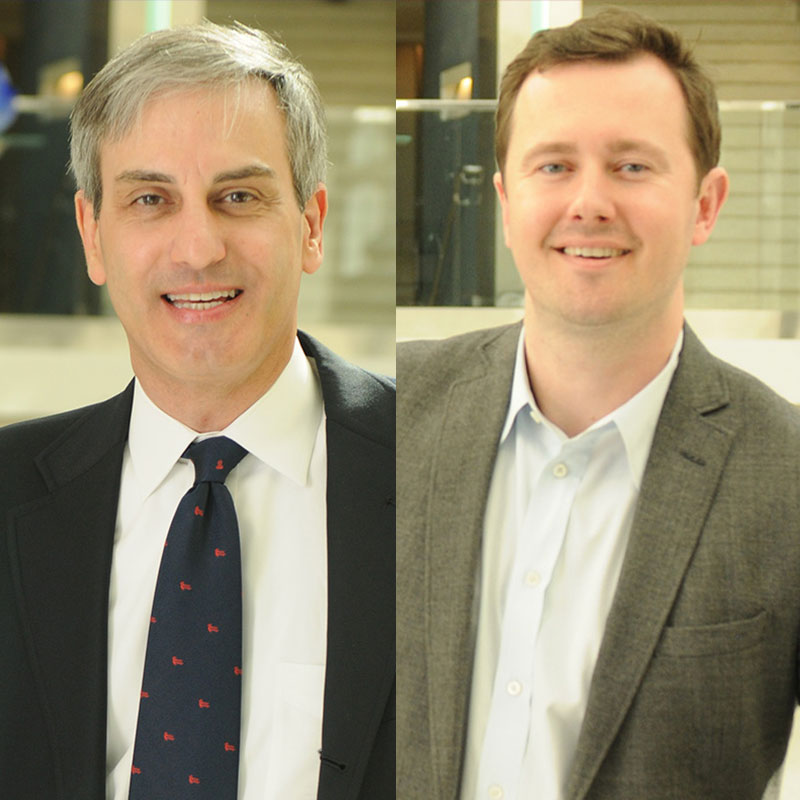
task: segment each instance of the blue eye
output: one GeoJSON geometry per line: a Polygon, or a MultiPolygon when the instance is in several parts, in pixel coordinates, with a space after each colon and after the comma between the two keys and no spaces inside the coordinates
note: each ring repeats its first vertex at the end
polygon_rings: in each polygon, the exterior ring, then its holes
{"type": "Polygon", "coordinates": [[[565,171],[566,167],[562,164],[545,164],[539,170],[545,174],[552,175],[559,174],[565,171]]]}
{"type": "Polygon", "coordinates": [[[635,163],[623,164],[621,168],[624,171],[635,174],[641,173],[647,170],[647,167],[644,165],[635,163]]]}

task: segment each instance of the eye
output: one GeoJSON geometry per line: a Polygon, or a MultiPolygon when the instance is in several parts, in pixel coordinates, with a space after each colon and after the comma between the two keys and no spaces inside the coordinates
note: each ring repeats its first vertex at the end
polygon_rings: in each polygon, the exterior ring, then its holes
{"type": "Polygon", "coordinates": [[[563,164],[554,163],[550,164],[546,164],[540,167],[539,171],[547,175],[554,175],[561,174],[566,171],[566,166],[563,164]]]}
{"type": "Polygon", "coordinates": [[[223,202],[234,204],[244,204],[252,201],[256,198],[252,193],[244,190],[235,190],[225,194],[222,198],[223,202]]]}
{"type": "Polygon", "coordinates": [[[134,204],[145,206],[155,206],[162,202],[163,198],[159,195],[155,194],[144,194],[139,196],[134,200],[134,204]]]}
{"type": "Polygon", "coordinates": [[[645,165],[637,163],[626,163],[621,166],[621,171],[631,174],[640,174],[647,171],[648,168],[645,165]]]}

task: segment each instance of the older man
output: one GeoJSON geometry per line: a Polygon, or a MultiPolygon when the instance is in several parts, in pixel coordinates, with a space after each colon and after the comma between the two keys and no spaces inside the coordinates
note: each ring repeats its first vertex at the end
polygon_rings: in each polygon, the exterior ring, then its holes
{"type": "Polygon", "coordinates": [[[0,616],[2,620],[0,796],[22,800],[97,798],[363,798],[394,796],[394,390],[391,382],[347,364],[296,328],[299,279],[320,267],[326,209],[324,117],[314,81],[283,47],[259,31],[206,24],[144,36],[109,62],[85,89],[72,115],[72,167],[77,180],[76,213],[91,280],[105,285],[127,334],[135,380],[122,394],[95,406],[5,429],[0,433],[2,554],[0,558],[0,616]]]}
{"type": "Polygon", "coordinates": [[[683,321],[683,274],[691,247],[708,239],[729,188],[719,163],[720,132],[714,88],[682,40],[663,26],[626,12],[609,12],[535,35],[502,77],[497,114],[497,186],[505,237],[526,288],[524,324],[406,348],[399,353],[398,466],[398,682],[400,690],[399,786],[404,800],[567,800],[759,799],[784,757],[797,695],[800,612],[800,423],[796,411],[758,382],[711,357],[683,321]]]}

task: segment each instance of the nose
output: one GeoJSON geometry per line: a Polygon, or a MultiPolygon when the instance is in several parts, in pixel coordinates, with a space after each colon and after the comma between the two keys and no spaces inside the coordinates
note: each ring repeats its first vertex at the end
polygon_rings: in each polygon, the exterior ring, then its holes
{"type": "Polygon", "coordinates": [[[615,215],[615,209],[610,182],[610,178],[603,170],[592,168],[587,168],[577,174],[573,182],[574,194],[570,203],[568,213],[571,221],[578,221],[588,224],[611,221],[615,215]]]}
{"type": "Polygon", "coordinates": [[[202,270],[223,260],[227,251],[218,220],[209,206],[205,202],[190,203],[185,201],[181,208],[173,217],[175,227],[171,241],[170,256],[173,264],[197,270],[202,270]]]}

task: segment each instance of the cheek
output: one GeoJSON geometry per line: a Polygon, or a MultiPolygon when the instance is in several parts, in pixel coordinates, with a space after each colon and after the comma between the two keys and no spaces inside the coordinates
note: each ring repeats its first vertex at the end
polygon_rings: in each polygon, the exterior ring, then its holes
{"type": "Polygon", "coordinates": [[[295,229],[291,228],[284,213],[266,214],[256,219],[240,220],[231,220],[224,232],[229,252],[238,253],[240,258],[250,263],[260,264],[264,261],[285,261],[295,248],[294,236],[290,235],[295,229]]]}
{"type": "Polygon", "coordinates": [[[632,225],[646,229],[653,233],[660,232],[665,236],[672,235],[673,238],[694,229],[694,224],[697,214],[697,202],[693,192],[681,182],[681,186],[655,187],[642,187],[638,192],[632,193],[626,202],[625,209],[626,218],[630,220],[632,225]]]}
{"type": "Polygon", "coordinates": [[[294,227],[285,224],[266,228],[257,236],[244,241],[239,249],[243,261],[254,266],[272,282],[281,282],[287,280],[287,273],[295,273],[300,271],[302,259],[303,245],[301,232],[294,227]]]}
{"type": "Polygon", "coordinates": [[[646,246],[650,245],[656,252],[665,255],[678,252],[688,254],[694,229],[693,217],[683,204],[678,204],[674,199],[657,202],[637,204],[628,216],[629,227],[646,246]]]}
{"type": "Polygon", "coordinates": [[[558,222],[557,203],[544,201],[542,198],[534,196],[522,196],[509,206],[508,221],[506,228],[507,245],[513,250],[517,248],[538,248],[558,222]]]}
{"type": "Polygon", "coordinates": [[[153,300],[161,297],[151,288],[156,281],[158,272],[157,266],[163,259],[159,254],[163,252],[145,237],[140,236],[136,238],[115,238],[113,247],[103,247],[107,288],[113,305],[118,314],[124,308],[143,308],[153,300]]]}
{"type": "Polygon", "coordinates": [[[229,263],[235,270],[239,270],[251,289],[262,295],[264,307],[273,307],[277,304],[287,302],[286,298],[295,298],[298,293],[301,273],[299,243],[284,236],[271,237],[266,236],[240,240],[228,248],[229,263]]]}

